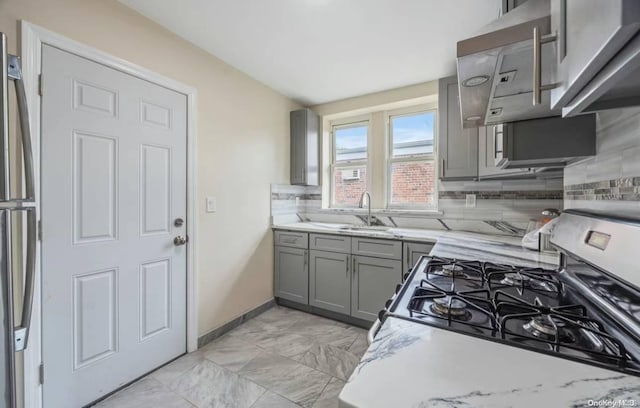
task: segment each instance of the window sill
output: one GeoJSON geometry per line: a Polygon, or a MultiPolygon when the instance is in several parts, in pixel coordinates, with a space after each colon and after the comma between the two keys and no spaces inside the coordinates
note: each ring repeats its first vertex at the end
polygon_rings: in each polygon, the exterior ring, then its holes
{"type": "MultiPolygon", "coordinates": [[[[415,217],[419,217],[430,218],[428,217],[438,218],[444,215],[443,211],[435,210],[396,209],[372,209],[370,214],[377,216],[392,216],[415,217]]],[[[316,213],[354,215],[368,215],[368,209],[352,208],[323,208],[315,211],[316,213]]]]}

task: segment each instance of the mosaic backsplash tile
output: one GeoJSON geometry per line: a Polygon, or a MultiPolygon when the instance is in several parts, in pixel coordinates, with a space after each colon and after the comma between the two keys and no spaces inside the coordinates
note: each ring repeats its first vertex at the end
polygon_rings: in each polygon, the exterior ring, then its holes
{"type": "Polygon", "coordinates": [[[597,112],[597,152],[595,156],[571,165],[564,169],[564,208],[576,208],[615,212],[622,211],[640,211],[640,108],[628,108],[597,112]]]}
{"type": "Polygon", "coordinates": [[[475,191],[471,190],[463,191],[443,191],[439,192],[440,199],[466,199],[466,194],[475,194],[477,199],[486,199],[499,200],[503,199],[508,200],[561,200],[563,197],[563,189],[558,189],[556,190],[533,190],[511,191],[502,190],[498,191],[475,191]]]}
{"type": "Polygon", "coordinates": [[[634,201],[640,201],[640,177],[634,177],[632,178],[623,178],[587,183],[569,185],[565,186],[565,198],[568,200],[611,200],[634,201]]]}

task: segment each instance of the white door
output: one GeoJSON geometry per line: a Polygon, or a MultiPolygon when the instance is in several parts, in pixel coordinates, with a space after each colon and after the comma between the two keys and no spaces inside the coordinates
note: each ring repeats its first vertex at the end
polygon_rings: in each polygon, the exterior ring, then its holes
{"type": "Polygon", "coordinates": [[[166,362],[186,352],[186,246],[174,244],[174,237],[185,235],[187,225],[174,222],[186,218],[186,96],[105,66],[49,46],[44,46],[42,58],[43,75],[41,180],[42,216],[42,276],[44,399],[45,408],[80,408],[166,362]]]}

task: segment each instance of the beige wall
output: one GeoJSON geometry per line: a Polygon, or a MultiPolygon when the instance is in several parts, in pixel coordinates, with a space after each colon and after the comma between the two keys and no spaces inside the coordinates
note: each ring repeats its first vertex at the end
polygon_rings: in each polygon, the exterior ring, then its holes
{"type": "Polygon", "coordinates": [[[17,53],[19,34],[19,20],[25,20],[197,88],[198,198],[198,284],[199,312],[198,333],[202,335],[273,297],[273,256],[270,226],[270,182],[285,183],[289,178],[289,132],[288,111],[298,108],[297,104],[164,29],[114,0],[0,0],[0,30],[8,34],[10,52],[17,53]],[[218,213],[204,213],[204,199],[209,195],[217,196],[218,213]]]}

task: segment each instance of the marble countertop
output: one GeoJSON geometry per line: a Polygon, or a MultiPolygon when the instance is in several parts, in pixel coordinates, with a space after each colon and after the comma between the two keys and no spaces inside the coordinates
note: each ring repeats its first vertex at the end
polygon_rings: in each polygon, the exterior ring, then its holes
{"type": "Polygon", "coordinates": [[[558,253],[532,251],[521,247],[521,237],[497,235],[491,235],[469,232],[402,228],[374,229],[344,229],[349,225],[339,224],[308,222],[299,222],[289,224],[273,225],[272,229],[277,229],[354,236],[424,242],[437,243],[431,253],[432,255],[455,258],[475,260],[554,269],[558,264],[558,253]]]}
{"type": "MultiPolygon", "coordinates": [[[[601,401],[633,400],[636,406],[640,405],[640,378],[601,368],[514,347],[430,326],[388,317],[340,395],[340,408],[435,407],[586,407],[601,401]]],[[[403,230],[401,238],[413,240],[415,235],[432,236],[438,241],[430,255],[554,269],[558,264],[558,254],[536,252],[521,248],[519,238],[450,231],[424,232],[403,230]]]]}
{"type": "Polygon", "coordinates": [[[384,324],[340,394],[340,408],[369,408],[484,407],[593,407],[590,402],[632,400],[635,404],[617,406],[637,406],[640,402],[640,378],[494,342],[390,317],[384,324]]]}

